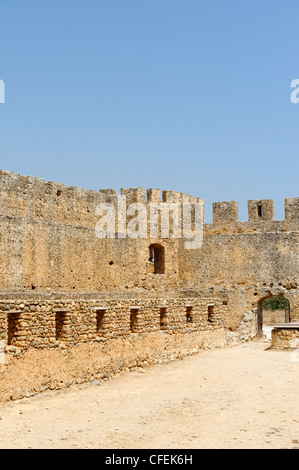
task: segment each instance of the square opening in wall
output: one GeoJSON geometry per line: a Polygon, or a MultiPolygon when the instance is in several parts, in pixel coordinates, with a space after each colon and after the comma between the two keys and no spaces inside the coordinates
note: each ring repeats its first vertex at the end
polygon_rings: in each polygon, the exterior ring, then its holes
{"type": "Polygon", "coordinates": [[[18,332],[20,325],[19,325],[21,317],[19,312],[8,312],[7,317],[7,343],[8,345],[12,345],[14,344],[16,340],[16,336],[18,332]]]}

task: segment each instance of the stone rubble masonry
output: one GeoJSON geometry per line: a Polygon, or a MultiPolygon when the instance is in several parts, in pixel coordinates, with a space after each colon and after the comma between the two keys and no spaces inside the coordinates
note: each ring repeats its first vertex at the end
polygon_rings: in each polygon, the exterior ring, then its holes
{"type": "Polygon", "coordinates": [[[256,328],[258,308],[263,299],[275,295],[285,296],[290,302],[291,322],[299,320],[299,198],[285,198],[285,219],[275,220],[275,209],[273,200],[248,200],[248,221],[239,221],[237,201],[217,202],[213,203],[213,223],[204,223],[203,243],[200,249],[185,249],[185,238],[161,238],[161,230],[156,238],[97,238],[95,228],[99,218],[95,210],[100,203],[107,202],[117,208],[118,194],[126,197],[126,203],[157,204],[161,214],[163,203],[204,203],[202,198],[175,191],[139,188],[121,188],[119,193],[114,189],[87,190],[30,176],[23,176],[6,171],[0,171],[0,334],[8,343],[18,342],[21,348],[53,347],[57,341],[74,342],[95,341],[97,336],[105,340],[128,334],[130,327],[130,306],[139,307],[136,321],[131,317],[136,334],[159,331],[159,306],[167,303],[168,315],[163,326],[167,333],[188,332],[195,328],[211,331],[221,323],[232,338],[252,338],[256,328]],[[160,246],[164,254],[164,272],[155,274],[149,258],[149,249],[151,245],[160,246]],[[107,308],[106,316],[98,319],[102,335],[96,335],[95,307],[107,308]],[[218,318],[216,323],[207,321],[207,304],[212,301],[218,318]],[[186,326],[185,318],[187,302],[192,303],[194,320],[186,326]]]}
{"type": "Polygon", "coordinates": [[[271,348],[276,349],[299,350],[299,323],[297,328],[273,328],[271,332],[271,348]]]}
{"type": "Polygon", "coordinates": [[[216,299],[155,299],[150,300],[132,299],[102,299],[84,300],[79,298],[75,300],[46,300],[0,301],[0,339],[6,344],[20,348],[24,351],[30,348],[40,349],[57,347],[61,343],[71,346],[72,344],[112,340],[119,337],[126,337],[133,333],[150,333],[162,330],[166,334],[184,334],[201,331],[214,331],[220,329],[224,330],[224,323],[226,308],[216,299]],[[214,307],[212,317],[209,316],[208,310],[209,305],[214,307]],[[161,323],[161,313],[162,309],[164,313],[162,325],[161,323]],[[135,316],[133,325],[131,321],[131,314],[135,316]]]}

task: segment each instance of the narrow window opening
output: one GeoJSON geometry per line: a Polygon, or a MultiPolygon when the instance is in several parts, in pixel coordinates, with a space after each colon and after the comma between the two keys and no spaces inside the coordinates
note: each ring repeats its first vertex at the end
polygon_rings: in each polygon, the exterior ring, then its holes
{"type": "Polygon", "coordinates": [[[137,327],[138,315],[138,309],[131,309],[130,316],[130,329],[132,332],[136,332],[137,327]]]}
{"type": "Polygon", "coordinates": [[[160,308],[160,329],[166,329],[167,325],[167,308],[160,308]]]}
{"type": "Polygon", "coordinates": [[[149,271],[150,273],[159,274],[164,274],[165,272],[165,251],[164,247],[158,244],[153,244],[149,246],[149,271]]]}
{"type": "Polygon", "coordinates": [[[55,317],[55,337],[57,341],[62,340],[65,338],[66,332],[66,323],[67,317],[66,312],[56,312],[55,317]]]}
{"type": "Polygon", "coordinates": [[[7,344],[12,346],[15,342],[20,320],[20,314],[16,313],[8,313],[7,320],[7,344]]]}
{"type": "Polygon", "coordinates": [[[261,217],[263,217],[264,213],[263,207],[262,205],[258,205],[257,208],[258,212],[258,216],[261,217]]]}
{"type": "Polygon", "coordinates": [[[193,317],[192,312],[193,308],[191,307],[186,307],[186,319],[187,323],[192,323],[193,321],[193,317]]]}
{"type": "Polygon", "coordinates": [[[213,322],[214,312],[215,314],[214,310],[214,306],[208,306],[208,322],[211,323],[213,322]]]}
{"type": "Polygon", "coordinates": [[[106,312],[106,310],[104,309],[102,310],[97,310],[96,313],[96,332],[99,334],[103,330],[104,326],[104,319],[106,312]]]}

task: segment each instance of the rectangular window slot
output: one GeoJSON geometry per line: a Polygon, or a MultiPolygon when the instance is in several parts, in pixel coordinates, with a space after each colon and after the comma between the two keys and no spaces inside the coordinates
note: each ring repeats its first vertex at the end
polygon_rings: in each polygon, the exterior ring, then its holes
{"type": "Polygon", "coordinates": [[[160,329],[166,329],[167,327],[168,322],[167,315],[167,308],[163,307],[161,308],[160,309],[160,329]]]}
{"type": "Polygon", "coordinates": [[[213,306],[208,306],[208,322],[211,323],[214,321],[214,312],[215,314],[214,309],[215,307],[213,306]]]}
{"type": "Polygon", "coordinates": [[[106,314],[106,309],[96,309],[96,332],[99,333],[103,330],[104,326],[104,318],[106,314]]]}
{"type": "Polygon", "coordinates": [[[17,333],[18,332],[19,324],[21,317],[21,312],[14,311],[10,311],[7,315],[7,344],[12,346],[15,342],[17,333]]]}
{"type": "Polygon", "coordinates": [[[187,323],[192,323],[193,321],[193,315],[192,313],[193,307],[189,306],[187,307],[186,308],[186,319],[187,323]]]}
{"type": "Polygon", "coordinates": [[[130,317],[130,329],[132,332],[136,332],[138,318],[138,314],[139,310],[138,308],[131,308],[130,317]]]}
{"type": "Polygon", "coordinates": [[[258,212],[258,216],[262,218],[264,214],[263,206],[262,205],[258,205],[257,208],[258,212]]]}
{"type": "Polygon", "coordinates": [[[165,272],[165,251],[164,247],[158,244],[153,244],[149,246],[149,271],[150,273],[159,274],[164,274],[165,272]]]}
{"type": "Polygon", "coordinates": [[[56,309],[55,314],[55,335],[56,341],[62,340],[65,339],[66,335],[66,330],[67,312],[64,310],[60,310],[56,309]]]}

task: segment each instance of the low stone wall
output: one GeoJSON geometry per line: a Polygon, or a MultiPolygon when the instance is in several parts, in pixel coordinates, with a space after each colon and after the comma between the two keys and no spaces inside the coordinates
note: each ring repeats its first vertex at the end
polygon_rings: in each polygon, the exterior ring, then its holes
{"type": "Polygon", "coordinates": [[[271,348],[276,349],[283,349],[294,350],[299,348],[299,322],[296,327],[276,327],[272,329],[271,336],[271,348]]]}
{"type": "Polygon", "coordinates": [[[226,345],[225,330],[226,305],[216,299],[181,298],[169,299],[106,299],[94,298],[50,299],[46,298],[15,300],[4,297],[0,302],[0,339],[4,347],[4,362],[0,363],[0,400],[16,399],[43,392],[48,389],[64,388],[74,383],[105,380],[118,373],[158,363],[164,363],[196,353],[202,349],[220,347],[226,345]]]}
{"type": "Polygon", "coordinates": [[[97,341],[103,341],[120,337],[124,337],[133,333],[147,333],[156,332],[161,329],[166,333],[171,334],[186,333],[205,330],[210,331],[224,327],[226,308],[218,299],[209,299],[179,298],[177,299],[95,299],[51,300],[47,299],[33,300],[7,300],[0,301],[0,339],[9,346],[15,346],[24,350],[32,348],[51,348],[56,347],[61,343],[72,345],[97,341]]]}
{"type": "Polygon", "coordinates": [[[60,388],[76,383],[103,380],[123,371],[158,363],[168,362],[197,352],[201,349],[224,346],[226,342],[225,333],[225,320],[227,307],[218,298],[151,298],[139,299],[92,298],[84,295],[70,298],[37,297],[17,298],[3,295],[0,301],[0,340],[4,346],[4,362],[0,363],[0,400],[17,399],[50,389],[60,388]]]}

